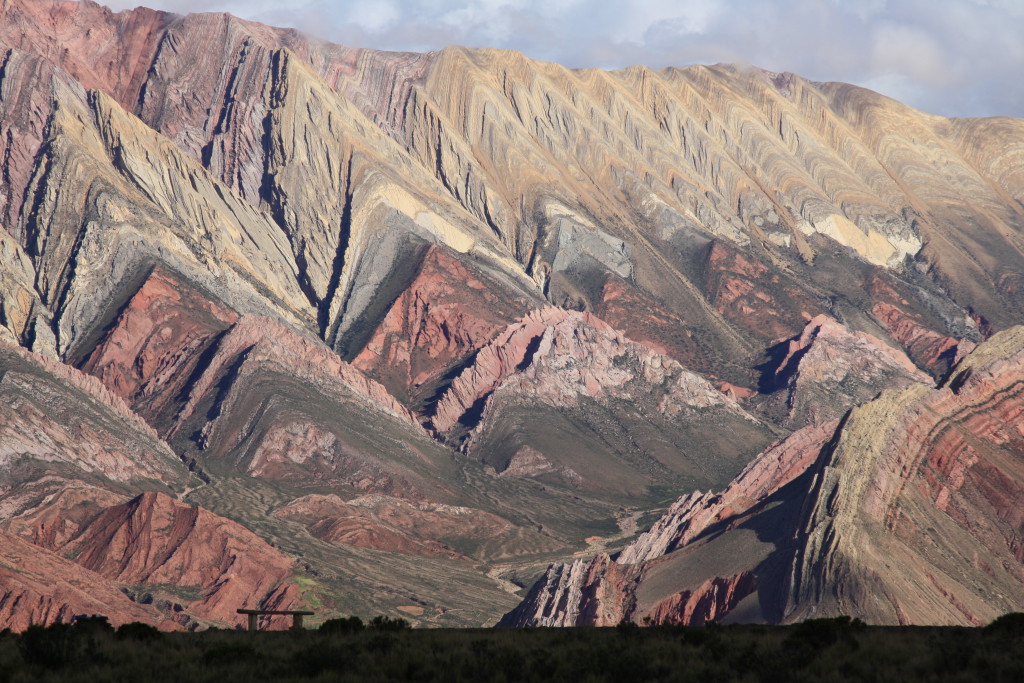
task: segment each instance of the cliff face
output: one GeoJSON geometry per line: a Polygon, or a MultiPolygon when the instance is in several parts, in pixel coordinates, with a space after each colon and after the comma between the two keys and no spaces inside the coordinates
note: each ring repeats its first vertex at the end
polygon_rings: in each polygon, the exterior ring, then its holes
{"type": "Polygon", "coordinates": [[[175,15],[141,8],[116,14],[88,0],[0,0],[0,527],[33,543],[41,559],[0,607],[6,624],[59,616],[90,603],[69,587],[88,579],[137,597],[117,613],[159,622],[183,604],[177,624],[222,623],[243,592],[275,605],[310,599],[351,614],[398,610],[427,624],[464,625],[491,622],[516,602],[501,572],[517,577],[534,563],[609,549],[636,533],[628,522],[682,494],[663,519],[619,554],[550,571],[544,591],[570,607],[540,609],[549,623],[796,617],[810,609],[857,609],[877,621],[985,619],[1010,596],[1020,553],[1015,432],[1014,347],[1001,332],[1024,322],[1021,288],[1024,123],[1012,119],[948,120],[922,114],[866,90],[725,65],[679,69],[571,70],[501,51],[454,48],[423,55],[347,48],[221,14],[175,15]],[[855,479],[876,508],[835,507],[855,479]],[[941,562],[917,542],[940,533],[941,562]],[[883,568],[887,556],[899,557],[913,577],[883,568]],[[872,454],[860,463],[843,444],[860,442],[872,454]],[[271,566],[276,587],[253,576],[258,564],[271,566]],[[73,546],[89,567],[59,560],[73,546]],[[868,594],[913,596],[875,604],[868,594]],[[244,589],[217,589],[231,573],[244,589]]]}
{"type": "MultiPolygon", "coordinates": [[[[795,76],[719,67],[604,73],[537,64],[511,53],[453,48],[434,55],[386,54],[335,46],[224,15],[178,16],[146,11],[113,14],[91,3],[7,1],[4,33],[12,111],[3,124],[18,132],[6,161],[13,174],[5,224],[15,236],[32,230],[30,212],[20,206],[53,104],[39,84],[56,78],[105,92],[271,221],[275,252],[285,240],[288,282],[263,282],[279,297],[290,284],[302,293],[283,301],[306,327],[348,358],[359,356],[404,286],[418,250],[431,243],[486,265],[503,288],[568,307],[602,311],[613,324],[696,369],[744,386],[753,381],[743,359],[764,345],[799,333],[805,318],[826,312],[876,336],[889,335],[918,362],[941,373],[950,363],[943,355],[957,340],[1011,324],[1022,314],[1012,293],[1020,255],[1003,228],[1018,223],[1018,176],[1003,171],[1024,138],[1016,122],[1000,121],[1001,146],[986,144],[992,126],[956,124],[922,115],[866,91],[837,85],[817,87],[795,76]],[[614,297],[645,302],[645,312],[617,315],[601,282],[617,282],[614,297]],[[984,241],[961,226],[986,225],[984,241]],[[180,49],[185,43],[214,46],[200,53],[180,49]],[[917,173],[937,160],[944,171],[917,173]],[[652,324],[652,317],[682,324],[652,324]]],[[[175,193],[161,204],[175,213],[183,200],[175,193]]]]}
{"type": "Polygon", "coordinates": [[[931,392],[918,388],[884,394],[880,399],[854,410],[816,484],[813,501],[798,531],[806,549],[795,561],[789,611],[795,617],[807,613],[812,604],[831,613],[853,609],[880,621],[910,623],[924,621],[983,624],[999,613],[1018,610],[1019,585],[1023,578],[1019,505],[1023,490],[1020,369],[1024,366],[1024,330],[1016,328],[994,336],[956,368],[946,384],[931,392]]]}
{"type": "Polygon", "coordinates": [[[187,388],[202,354],[223,331],[238,320],[238,315],[218,302],[206,298],[170,273],[156,268],[148,274],[138,290],[124,306],[80,366],[82,370],[98,378],[151,424],[162,426],[173,399],[187,388]]]}
{"type": "Polygon", "coordinates": [[[256,607],[272,603],[285,609],[297,603],[298,588],[289,582],[294,564],[246,528],[200,508],[192,507],[160,494],[149,493],[140,495],[127,503],[109,508],[81,530],[69,543],[54,549],[74,556],[78,564],[118,583],[136,586],[173,586],[185,594],[178,597],[191,617],[231,623],[240,621],[235,611],[239,607],[256,607]]]}
{"type": "MultiPolygon", "coordinates": [[[[293,562],[244,527],[201,508],[189,506],[160,493],[146,493],[126,502],[96,507],[68,534],[67,524],[60,517],[70,502],[67,498],[49,503],[18,520],[11,529],[55,556],[73,558],[77,574],[96,573],[100,583],[129,596],[138,607],[125,611],[117,600],[97,611],[120,620],[142,611],[150,612],[143,621],[151,621],[156,613],[180,627],[193,627],[202,623],[241,623],[235,611],[239,607],[281,606],[285,609],[298,601],[298,586],[292,582],[293,562]]],[[[95,500],[82,496],[76,501],[78,509],[95,500]]]]}
{"type": "MultiPolygon", "coordinates": [[[[981,310],[993,295],[960,302],[960,314],[937,289],[918,290],[917,266],[904,264],[906,256],[963,295],[998,290],[993,274],[963,270],[967,251],[1002,263],[996,241],[1019,257],[1018,249],[1001,239],[983,246],[963,227],[949,200],[967,186],[978,192],[979,205],[999,207],[998,219],[976,214],[983,224],[1019,225],[1020,214],[1001,197],[1020,195],[1014,179],[984,175],[973,157],[961,155],[967,130],[921,115],[866,91],[838,85],[819,88],[797,77],[723,67],[697,67],[654,72],[640,67],[609,73],[535,64],[513,53],[450,49],[439,54],[422,89],[413,91],[405,120],[404,143],[422,163],[437,167],[438,178],[466,178],[465,185],[481,187],[461,201],[479,217],[490,216],[515,254],[546,282],[550,299],[559,304],[596,306],[592,273],[612,273],[654,296],[728,354],[744,347],[732,331],[737,327],[775,340],[799,332],[800,312],[820,313],[822,289],[843,294],[830,303],[834,315],[850,316],[863,286],[879,271],[896,276],[900,310],[961,337],[970,326],[963,322],[965,307],[988,319],[1017,320],[1016,302],[981,310]],[[942,173],[927,173],[925,159],[942,161],[942,173]],[[701,281],[691,274],[700,267],[708,274],[701,281]],[[763,271],[754,288],[751,275],[763,271]]],[[[1013,131],[1009,148],[1018,149],[1022,134],[1016,122],[1000,130],[1013,131]]],[[[877,311],[860,324],[885,326],[886,313],[877,311]]],[[[1001,158],[1016,152],[985,150],[1001,158]]]]}
{"type": "Polygon", "coordinates": [[[423,472],[423,464],[381,446],[380,440],[415,443],[430,442],[413,415],[380,385],[345,363],[322,344],[306,340],[267,318],[244,317],[216,341],[184,396],[168,436],[181,452],[194,453],[213,463],[226,460],[248,475],[297,483],[330,481],[362,491],[393,492],[414,496],[424,486],[437,486],[432,476],[423,472]]]}
{"type": "Polygon", "coordinates": [[[1024,327],[994,336],[958,365],[948,381],[936,390],[920,384],[889,391],[857,408],[836,428],[837,422],[800,430],[762,454],[722,493],[687,495],[616,557],[618,569],[605,554],[587,564],[553,565],[523,603],[503,621],[523,625],[608,624],[621,618],[701,624],[706,618],[793,622],[807,617],[853,614],[876,624],[936,623],[981,624],[1004,612],[1021,610],[1021,584],[1024,579],[1019,503],[1024,487],[1020,422],[1024,327]]]}
{"type": "Polygon", "coordinates": [[[456,371],[477,351],[493,340],[501,330],[541,303],[539,297],[529,297],[506,291],[500,284],[480,270],[461,262],[444,249],[430,246],[422,256],[414,276],[393,302],[377,327],[372,329],[366,344],[352,361],[354,366],[377,378],[396,396],[416,406],[430,401],[449,373],[456,371]]]}

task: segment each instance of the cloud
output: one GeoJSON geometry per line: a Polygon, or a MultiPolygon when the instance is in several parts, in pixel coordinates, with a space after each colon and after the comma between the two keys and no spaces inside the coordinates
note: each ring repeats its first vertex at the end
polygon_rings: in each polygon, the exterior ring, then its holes
{"type": "Polygon", "coordinates": [[[400,17],[399,11],[395,4],[386,0],[378,0],[372,3],[355,3],[349,16],[351,22],[370,32],[379,32],[393,25],[400,17]]]}
{"type": "Polygon", "coordinates": [[[925,86],[948,87],[951,74],[951,69],[941,46],[935,37],[919,27],[902,24],[883,23],[873,31],[870,52],[870,71],[879,74],[903,74],[913,82],[920,83],[925,86]]]}
{"type": "MultiPolygon", "coordinates": [[[[492,0],[348,0],[149,0],[149,5],[178,12],[223,11],[270,24],[295,27],[339,43],[394,50],[428,51],[454,44],[517,49],[534,58],[579,67],[621,68],[639,62],[655,68],[727,61],[753,64],[775,71],[791,71],[815,80],[840,80],[871,87],[926,111],[947,115],[1024,115],[1024,16],[1024,0],[702,0],[492,0]]],[[[130,0],[111,0],[115,10],[136,4],[130,0]]]]}

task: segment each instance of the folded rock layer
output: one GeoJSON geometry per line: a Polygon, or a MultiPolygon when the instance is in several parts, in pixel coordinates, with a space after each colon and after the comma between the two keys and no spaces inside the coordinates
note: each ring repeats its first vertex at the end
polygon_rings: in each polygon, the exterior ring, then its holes
{"type": "Polygon", "coordinates": [[[544,590],[577,607],[541,609],[549,623],[607,620],[794,619],[810,610],[851,610],[878,621],[981,621],[1013,602],[1020,551],[1017,488],[1014,325],[1023,325],[1024,123],[1015,119],[953,120],[930,116],[861,88],[728,65],[602,71],[535,62],[515,52],[454,47],[422,55],[349,48],[219,13],[180,15],[140,8],[115,13],[89,0],[0,0],[0,525],[40,553],[2,605],[3,625],[61,618],[89,602],[71,587],[91,579],[136,600],[117,614],[185,627],[227,621],[243,593],[266,604],[319,604],[326,612],[402,614],[424,625],[481,625],[515,607],[515,583],[556,560],[607,551],[594,563],[549,571],[544,590]],[[635,539],[635,522],[676,500],[661,522],[635,539]],[[59,560],[73,544],[89,567],[59,560]],[[273,569],[262,582],[250,570],[261,563],[273,569]]]}
{"type": "Polygon", "coordinates": [[[890,391],[852,410],[842,422],[802,429],[759,456],[729,487],[719,494],[691,494],[675,503],[664,517],[611,560],[607,554],[569,565],[552,565],[520,606],[503,619],[507,625],[608,625],[624,619],[700,624],[709,619],[790,622],[814,616],[856,615],[874,624],[934,623],[980,625],[1007,611],[1020,611],[1024,568],[1020,503],[1024,490],[1024,434],[1020,427],[1024,396],[1024,328],[1018,327],[994,336],[961,362],[943,385],[933,390],[921,383],[890,391]]]}

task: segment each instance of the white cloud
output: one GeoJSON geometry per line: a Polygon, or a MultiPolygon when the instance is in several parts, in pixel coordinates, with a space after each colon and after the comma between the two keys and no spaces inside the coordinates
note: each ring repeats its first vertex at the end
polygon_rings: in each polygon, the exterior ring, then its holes
{"type": "Polygon", "coordinates": [[[704,33],[720,11],[722,3],[715,0],[628,0],[617,4],[622,19],[616,24],[608,27],[613,38],[622,42],[642,43],[647,34],[667,27],[678,36],[704,33]]]}
{"type": "Polygon", "coordinates": [[[349,14],[349,21],[370,32],[379,32],[393,25],[400,17],[399,11],[393,2],[386,0],[378,0],[374,2],[362,2],[354,3],[349,14]]]}
{"type": "Polygon", "coordinates": [[[874,32],[872,41],[870,67],[872,72],[880,75],[897,74],[903,75],[913,82],[940,87],[948,86],[950,78],[950,66],[942,48],[934,37],[921,28],[907,25],[882,23],[874,32]]]}

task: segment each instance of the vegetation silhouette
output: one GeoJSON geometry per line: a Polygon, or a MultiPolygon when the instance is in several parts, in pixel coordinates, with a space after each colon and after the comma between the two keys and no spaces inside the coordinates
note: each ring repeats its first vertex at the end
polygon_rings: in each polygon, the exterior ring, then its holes
{"type": "Polygon", "coordinates": [[[547,629],[412,629],[404,619],[377,616],[367,622],[353,616],[326,620],[318,629],[250,633],[240,630],[164,633],[144,624],[124,624],[115,631],[105,620],[89,617],[71,623],[29,627],[24,633],[0,632],[0,681],[198,681],[467,681],[736,681],[773,683],[777,681],[1024,681],[1024,614],[1009,614],[982,628],[950,627],[876,627],[848,617],[809,620],[790,626],[732,625],[638,627],[625,622],[611,628],[547,629]]]}

